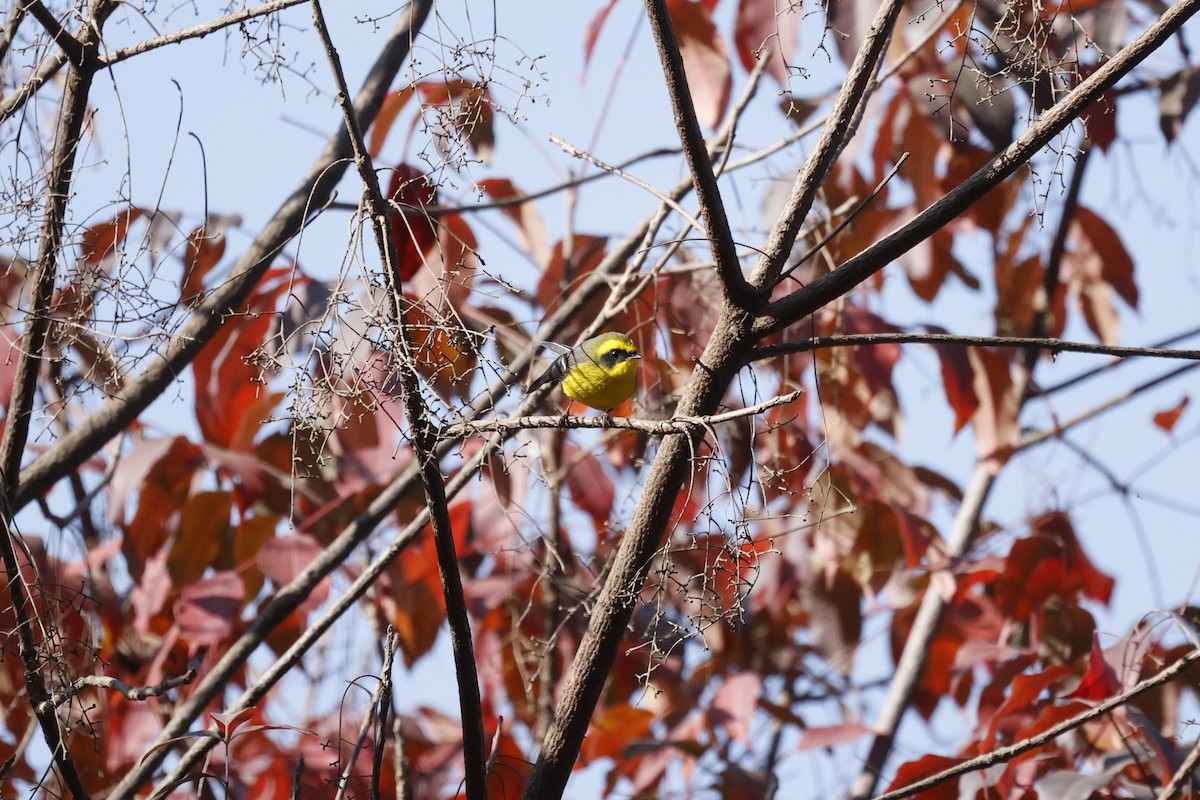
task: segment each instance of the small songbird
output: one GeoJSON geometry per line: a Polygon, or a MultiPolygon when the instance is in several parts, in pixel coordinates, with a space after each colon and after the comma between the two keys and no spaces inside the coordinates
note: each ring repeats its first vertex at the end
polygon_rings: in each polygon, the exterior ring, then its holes
{"type": "Polygon", "coordinates": [[[623,333],[605,332],[583,342],[574,348],[549,342],[543,344],[560,355],[549,368],[528,387],[530,392],[550,383],[560,381],[567,396],[594,409],[608,412],[634,395],[637,384],[637,361],[641,356],[631,338],[623,333]]]}

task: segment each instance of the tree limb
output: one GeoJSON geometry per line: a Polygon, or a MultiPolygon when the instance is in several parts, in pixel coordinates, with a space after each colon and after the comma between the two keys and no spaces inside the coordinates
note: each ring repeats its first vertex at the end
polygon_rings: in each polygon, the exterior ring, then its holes
{"type": "Polygon", "coordinates": [[[752,361],[766,360],[790,353],[808,352],[819,349],[895,344],[918,344],[1013,348],[1031,348],[1048,351],[1053,355],[1063,352],[1113,356],[1119,358],[1139,357],[1190,360],[1200,360],[1200,350],[1181,350],[1159,347],[1134,347],[1082,342],[1044,337],[976,336],[950,334],[897,332],[899,333],[873,333],[824,336],[755,348],[749,356],[752,361]]]}

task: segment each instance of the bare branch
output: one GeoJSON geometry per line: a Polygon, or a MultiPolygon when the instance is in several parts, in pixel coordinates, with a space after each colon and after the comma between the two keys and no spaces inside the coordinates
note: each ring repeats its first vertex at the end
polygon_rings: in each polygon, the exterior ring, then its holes
{"type": "Polygon", "coordinates": [[[1154,688],[1175,679],[1182,672],[1200,659],[1200,648],[1192,651],[1151,678],[1142,681],[1123,693],[1110,698],[1081,714],[1057,724],[1037,735],[1017,743],[968,760],[901,789],[880,795],[874,800],[897,800],[914,795],[959,776],[1005,762],[1047,743],[1061,735],[1075,729],[1092,720],[1103,716],[1154,688]]]}
{"type": "Polygon", "coordinates": [[[109,66],[149,51],[168,45],[204,37],[219,30],[236,25],[254,18],[271,14],[290,7],[302,4],[308,0],[276,0],[267,3],[178,31],[141,42],[102,56],[100,60],[102,66],[109,66]]]}
{"type": "Polygon", "coordinates": [[[77,67],[83,66],[85,54],[82,43],[64,29],[58,20],[48,8],[39,0],[27,0],[22,6],[37,20],[66,55],[69,61],[77,67]]]}
{"type": "Polygon", "coordinates": [[[921,344],[1011,348],[1031,348],[1048,351],[1053,355],[1063,352],[1105,355],[1121,358],[1139,357],[1190,360],[1200,360],[1200,350],[1180,350],[1157,347],[1133,347],[1081,342],[1053,338],[1021,337],[997,337],[926,333],[869,333],[815,337],[810,339],[765,346],[754,349],[751,354],[751,361],[764,360],[790,353],[806,352],[821,349],[889,344],[921,344]]]}
{"type": "Polygon", "coordinates": [[[660,192],[649,184],[633,176],[619,168],[608,164],[554,135],[550,134],[548,139],[569,155],[582,159],[605,171],[623,179],[646,191],[681,215],[688,224],[703,235],[706,229],[688,212],[674,200],[660,192]]]}
{"type": "Polygon", "coordinates": [[[189,669],[186,673],[163,681],[152,686],[134,687],[113,677],[101,675],[86,676],[78,679],[66,690],[54,693],[47,701],[53,707],[60,706],[88,688],[100,688],[113,690],[132,701],[139,702],[154,697],[160,697],[175,688],[191,683],[197,674],[195,669],[189,669]]]}

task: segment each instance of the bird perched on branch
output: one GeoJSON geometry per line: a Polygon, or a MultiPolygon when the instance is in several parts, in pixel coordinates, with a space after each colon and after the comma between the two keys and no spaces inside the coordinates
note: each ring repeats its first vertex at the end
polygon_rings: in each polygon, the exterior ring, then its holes
{"type": "Polygon", "coordinates": [[[560,382],[567,396],[587,406],[607,413],[633,395],[637,385],[637,361],[641,356],[631,338],[623,333],[605,332],[572,347],[546,341],[544,345],[560,355],[549,368],[529,386],[529,393],[552,382],[560,382]]]}

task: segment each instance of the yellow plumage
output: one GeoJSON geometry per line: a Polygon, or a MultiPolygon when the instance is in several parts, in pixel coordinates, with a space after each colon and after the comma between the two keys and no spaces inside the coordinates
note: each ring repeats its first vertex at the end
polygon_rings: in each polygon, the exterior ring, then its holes
{"type": "Polygon", "coordinates": [[[637,384],[637,360],[641,357],[633,341],[625,334],[607,332],[587,340],[573,348],[546,343],[560,353],[549,369],[530,385],[529,392],[552,382],[560,381],[567,396],[592,408],[608,412],[634,395],[637,384]]]}

